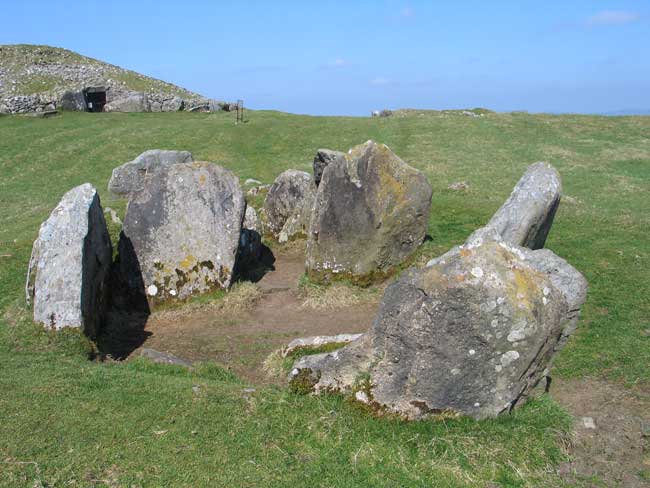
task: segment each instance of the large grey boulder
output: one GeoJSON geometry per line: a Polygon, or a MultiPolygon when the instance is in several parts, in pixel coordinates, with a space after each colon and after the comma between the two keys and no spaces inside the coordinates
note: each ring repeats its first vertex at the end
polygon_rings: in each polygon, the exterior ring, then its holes
{"type": "Polygon", "coordinates": [[[108,103],[104,107],[104,112],[151,112],[151,107],[147,95],[144,93],[133,92],[122,98],[119,98],[108,103]]]}
{"type": "Polygon", "coordinates": [[[113,169],[111,178],[109,179],[108,190],[114,195],[120,197],[128,197],[134,193],[141,191],[144,188],[145,178],[147,174],[157,168],[177,164],[191,163],[193,161],[191,152],[185,151],[174,151],[153,149],[146,151],[141,154],[134,160],[113,169]]]}
{"type": "Polygon", "coordinates": [[[507,200],[491,219],[486,226],[475,233],[474,239],[485,233],[495,233],[508,243],[533,249],[539,249],[543,248],[560,201],[562,189],[560,176],[556,169],[546,162],[537,162],[528,167],[525,173],[516,185],[513,191],[507,200]]]}
{"type": "Polygon", "coordinates": [[[83,92],[79,91],[65,91],[61,97],[58,103],[58,108],[62,110],[73,111],[86,111],[86,103],[85,98],[83,92]]]}
{"type": "Polygon", "coordinates": [[[586,290],[586,283],[582,275],[558,257],[508,245],[502,241],[487,241],[476,247],[467,246],[455,249],[430,266],[406,272],[386,290],[377,316],[369,332],[347,347],[331,353],[304,357],[296,363],[292,381],[308,382],[316,392],[335,390],[347,392],[359,390],[358,399],[401,414],[409,418],[420,418],[430,414],[449,412],[480,418],[494,416],[511,409],[530,393],[539,382],[547,376],[551,358],[573,322],[581,301],[570,303],[570,299],[545,270],[558,266],[582,290],[586,290]]]}
{"type": "Polygon", "coordinates": [[[162,112],[173,112],[182,111],[185,105],[184,100],[179,97],[175,97],[172,99],[168,99],[163,101],[162,106],[162,112]]]}
{"type": "Polygon", "coordinates": [[[166,299],[183,298],[215,288],[228,288],[231,284],[245,208],[244,196],[236,176],[222,167],[209,163],[190,163],[160,166],[146,174],[143,190],[131,196],[127,210],[120,242],[120,267],[122,275],[131,286],[141,286],[146,293],[151,303],[166,299]]]}
{"type": "Polygon", "coordinates": [[[109,273],[112,257],[112,248],[98,194],[93,186],[87,183],[68,191],[45,222],[41,225],[38,237],[34,243],[27,276],[26,291],[27,302],[33,304],[34,321],[44,324],[47,328],[58,329],[69,327],[82,328],[87,335],[95,337],[104,319],[107,303],[109,273]]]}
{"type": "Polygon", "coordinates": [[[424,175],[401,160],[385,145],[369,141],[350,150],[343,161],[328,165],[324,170],[316,196],[309,229],[306,264],[308,273],[315,279],[326,280],[334,275],[343,275],[362,280],[388,271],[405,260],[422,242],[425,237],[431,204],[432,190],[424,175]]]}
{"type": "Polygon", "coordinates": [[[324,169],[331,163],[342,162],[345,160],[345,154],[341,152],[327,149],[319,149],[316,154],[313,161],[313,167],[314,181],[317,187],[320,183],[324,169]]]}
{"type": "Polygon", "coordinates": [[[309,173],[291,169],[279,175],[272,185],[265,199],[264,206],[268,231],[282,243],[294,237],[306,236],[311,216],[311,211],[315,196],[316,188],[309,173]]]}
{"type": "MultiPolygon", "coordinates": [[[[441,413],[454,413],[480,418],[494,416],[510,410],[531,395],[536,385],[546,378],[554,355],[575,329],[580,309],[586,298],[587,282],[577,270],[547,249],[533,250],[511,242],[510,226],[500,227],[508,237],[507,240],[491,224],[475,232],[464,244],[429,262],[425,268],[408,270],[386,289],[378,314],[370,330],[348,346],[330,353],[304,357],[295,363],[291,376],[292,384],[318,392],[333,391],[354,392],[356,399],[414,419],[441,413]]],[[[526,209],[534,208],[536,216],[549,214],[528,200],[536,201],[538,194],[532,191],[526,198],[522,195],[510,209],[512,215],[527,215],[526,209]]],[[[526,218],[522,226],[516,227],[519,236],[539,236],[539,219],[526,218]]],[[[545,209],[556,206],[554,198],[546,199],[545,209]]],[[[528,243],[537,241],[525,239],[516,242],[528,243]]]]}

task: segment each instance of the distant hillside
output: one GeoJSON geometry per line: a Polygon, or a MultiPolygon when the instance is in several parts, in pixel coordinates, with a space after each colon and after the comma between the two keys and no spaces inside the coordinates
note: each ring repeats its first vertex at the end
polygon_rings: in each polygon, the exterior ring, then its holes
{"type": "Polygon", "coordinates": [[[135,93],[143,93],[161,104],[166,99],[178,98],[187,101],[202,101],[202,96],[178,86],[128,70],[64,49],[47,46],[18,44],[19,45],[0,45],[0,111],[11,112],[33,111],[35,107],[47,108],[51,105],[55,105],[66,91],[79,92],[88,87],[106,87],[109,101],[135,93]]]}

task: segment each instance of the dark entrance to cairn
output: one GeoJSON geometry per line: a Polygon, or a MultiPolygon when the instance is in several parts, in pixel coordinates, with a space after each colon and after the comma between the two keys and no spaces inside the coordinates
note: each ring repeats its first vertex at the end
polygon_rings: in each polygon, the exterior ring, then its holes
{"type": "Polygon", "coordinates": [[[103,87],[89,87],[84,90],[84,95],[86,103],[87,111],[92,112],[103,112],[106,101],[106,89],[103,87]]]}

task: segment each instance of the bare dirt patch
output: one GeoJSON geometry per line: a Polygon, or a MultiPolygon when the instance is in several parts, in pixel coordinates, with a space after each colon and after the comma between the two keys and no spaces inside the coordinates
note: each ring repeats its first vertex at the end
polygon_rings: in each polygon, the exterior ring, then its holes
{"type": "Polygon", "coordinates": [[[629,388],[601,380],[586,378],[577,380],[554,380],[550,394],[574,416],[574,430],[570,447],[571,461],[563,464],[559,472],[568,483],[581,486],[650,487],[650,389],[641,387],[629,388]]]}
{"type": "MultiPolygon", "coordinates": [[[[189,307],[170,312],[154,313],[148,318],[145,328],[147,338],[143,346],[166,352],[190,361],[214,361],[229,368],[242,378],[255,383],[260,383],[269,381],[263,370],[263,362],[270,353],[298,337],[364,332],[368,329],[375,315],[379,297],[371,294],[363,301],[355,300],[352,305],[342,301],[332,303],[332,307],[304,307],[305,299],[298,287],[299,280],[304,271],[304,256],[296,253],[276,256],[275,270],[268,273],[257,284],[262,292],[261,298],[248,310],[239,310],[234,313],[223,307],[189,307]]],[[[137,349],[133,355],[140,354],[137,349]]]]}

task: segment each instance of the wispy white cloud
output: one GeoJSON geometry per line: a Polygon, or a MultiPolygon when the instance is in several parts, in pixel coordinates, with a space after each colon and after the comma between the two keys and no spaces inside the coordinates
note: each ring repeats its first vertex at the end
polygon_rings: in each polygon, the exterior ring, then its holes
{"type": "Polygon", "coordinates": [[[391,80],[388,79],[383,77],[377,77],[371,80],[370,79],[370,84],[373,85],[379,86],[383,85],[387,85],[391,83],[391,80]]]}
{"type": "Polygon", "coordinates": [[[637,12],[618,10],[604,10],[597,13],[586,19],[586,23],[591,26],[600,25],[615,25],[631,23],[639,20],[640,16],[637,12]]]}
{"type": "Polygon", "coordinates": [[[345,59],[340,57],[333,60],[329,61],[323,65],[323,67],[328,68],[342,68],[351,66],[352,64],[351,62],[345,59]]]}

